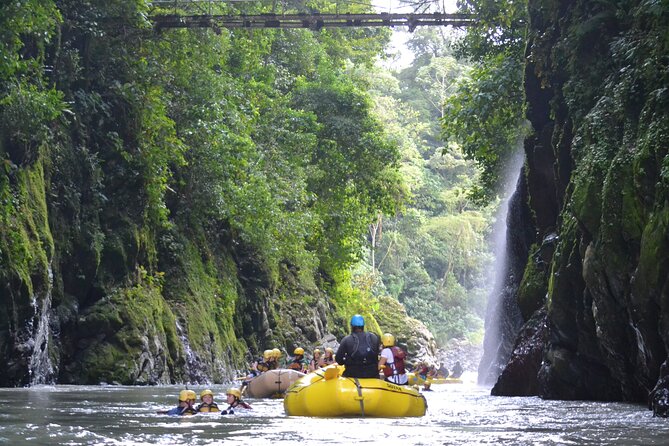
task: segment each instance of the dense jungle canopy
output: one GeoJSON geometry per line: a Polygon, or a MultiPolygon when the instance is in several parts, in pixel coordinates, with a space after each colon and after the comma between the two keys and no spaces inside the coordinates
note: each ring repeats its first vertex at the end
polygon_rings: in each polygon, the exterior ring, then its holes
{"type": "MultiPolygon", "coordinates": [[[[351,313],[364,313],[372,330],[394,331],[411,352],[432,358],[438,346],[455,337],[481,343],[485,305],[486,266],[491,257],[485,240],[493,206],[478,199],[480,169],[468,160],[458,144],[440,136],[445,98],[455,93],[455,83],[470,76],[470,62],[456,59],[444,32],[417,32],[411,41],[417,57],[411,66],[398,71],[382,67],[375,62],[386,57],[389,29],[257,30],[172,29],[156,32],[149,19],[156,6],[141,0],[73,2],[27,0],[4,5],[1,13],[0,104],[0,224],[0,291],[0,350],[8,365],[0,377],[2,386],[55,381],[65,383],[142,383],[224,380],[254,354],[275,345],[290,353],[297,344],[308,347],[345,334],[351,313]]],[[[217,3],[218,13],[266,13],[270,6],[261,2],[217,3]]],[[[283,12],[330,11],[343,5],[329,2],[287,3],[283,12]]],[[[372,11],[371,5],[358,2],[344,5],[351,12],[372,11]]]]}

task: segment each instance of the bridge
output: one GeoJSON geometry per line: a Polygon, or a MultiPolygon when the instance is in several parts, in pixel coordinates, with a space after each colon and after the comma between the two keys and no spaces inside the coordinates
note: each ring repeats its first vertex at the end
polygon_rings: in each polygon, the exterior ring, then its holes
{"type": "Polygon", "coordinates": [[[152,2],[153,9],[149,17],[156,29],[181,28],[304,28],[314,30],[325,28],[370,27],[387,27],[406,26],[412,32],[419,26],[441,26],[464,27],[476,25],[478,20],[470,14],[448,13],[322,13],[317,12],[280,14],[272,13],[250,14],[225,14],[219,13],[228,3],[244,1],[242,0],[158,0],[152,2]]]}

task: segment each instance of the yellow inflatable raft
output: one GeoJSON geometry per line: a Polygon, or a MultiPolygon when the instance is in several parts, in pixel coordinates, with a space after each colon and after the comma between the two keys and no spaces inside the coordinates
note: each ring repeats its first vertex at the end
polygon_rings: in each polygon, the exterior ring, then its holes
{"type": "Polygon", "coordinates": [[[426,382],[433,384],[459,384],[463,383],[463,380],[459,378],[450,378],[452,377],[444,378],[431,378],[423,379],[420,375],[416,375],[413,373],[407,373],[408,380],[408,384],[413,385],[422,385],[426,382]]]}
{"type": "Polygon", "coordinates": [[[407,386],[399,386],[376,378],[349,378],[340,376],[344,368],[340,366],[329,366],[308,374],[294,383],[285,393],[284,406],[287,415],[296,416],[335,417],[349,416],[366,417],[419,417],[425,414],[427,406],[424,396],[416,390],[407,386]]]}
{"type": "Polygon", "coordinates": [[[265,372],[250,380],[245,390],[245,394],[251,398],[274,398],[282,397],[285,391],[295,382],[299,379],[305,376],[305,374],[291,369],[273,369],[265,372]]]}

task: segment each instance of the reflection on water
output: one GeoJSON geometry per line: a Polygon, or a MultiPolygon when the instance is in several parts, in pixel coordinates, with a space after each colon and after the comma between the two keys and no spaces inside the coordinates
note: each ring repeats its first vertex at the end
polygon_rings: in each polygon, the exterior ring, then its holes
{"type": "MultiPolygon", "coordinates": [[[[127,444],[146,445],[169,444],[228,445],[309,443],[330,444],[448,445],[454,444],[561,445],[665,445],[669,436],[669,423],[664,419],[655,418],[643,406],[615,403],[543,401],[537,398],[511,398],[491,397],[488,390],[471,383],[458,385],[433,385],[434,392],[426,392],[429,413],[421,418],[383,419],[320,419],[285,416],[281,400],[249,400],[255,410],[230,416],[204,414],[188,417],[157,416],[156,411],[175,407],[179,386],[146,387],[100,386],[41,386],[23,389],[0,389],[0,398],[7,408],[0,416],[0,443],[19,443],[85,445],[92,444],[115,445],[127,444]]],[[[212,386],[218,401],[223,402],[224,386],[212,386]]]]}

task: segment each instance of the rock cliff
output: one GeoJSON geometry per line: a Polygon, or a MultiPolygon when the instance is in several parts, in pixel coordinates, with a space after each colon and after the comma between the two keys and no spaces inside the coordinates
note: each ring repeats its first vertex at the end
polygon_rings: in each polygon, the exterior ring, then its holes
{"type": "Polygon", "coordinates": [[[669,10],[659,2],[595,2],[574,0],[549,2],[530,0],[525,89],[527,101],[527,116],[532,125],[532,134],[525,142],[529,204],[533,212],[536,248],[541,247],[546,255],[534,255],[531,250],[517,296],[525,309],[538,309],[523,314],[527,324],[520,332],[512,358],[493,390],[499,395],[538,394],[545,398],[646,401],[654,388],[659,401],[668,384],[660,366],[666,365],[669,342],[669,106],[669,39],[669,10]],[[545,240],[554,240],[548,248],[545,240]]]}

